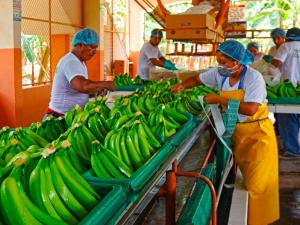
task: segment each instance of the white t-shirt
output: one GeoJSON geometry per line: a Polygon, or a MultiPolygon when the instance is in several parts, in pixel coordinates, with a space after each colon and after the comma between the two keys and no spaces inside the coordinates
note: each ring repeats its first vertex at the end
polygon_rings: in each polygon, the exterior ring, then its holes
{"type": "Polygon", "coordinates": [[[55,75],[52,87],[51,96],[49,107],[56,112],[64,114],[74,107],[76,103],[82,107],[83,107],[88,100],[88,94],[81,93],[74,89],[71,84],[71,80],[76,76],[82,76],[87,79],[88,78],[88,74],[86,65],[77,58],[73,53],[70,52],[63,57],[62,57],[58,63],[56,68],[55,75]]]}
{"type": "Polygon", "coordinates": [[[154,46],[148,42],[144,44],[140,52],[138,62],[138,76],[139,74],[141,78],[145,80],[149,80],[149,74],[151,67],[155,67],[154,66],[151,62],[150,59],[157,59],[162,57],[162,55],[158,47],[159,46],[154,46]]]}
{"type": "Polygon", "coordinates": [[[287,77],[295,86],[299,80],[300,82],[300,41],[292,41],[290,42],[286,42],[281,45],[278,49],[276,54],[274,58],[282,62],[281,70],[283,75],[282,79],[286,79],[287,77]]]}
{"type": "MultiPolygon", "coordinates": [[[[267,95],[266,89],[266,85],[262,75],[256,70],[248,66],[247,65],[247,70],[243,81],[242,90],[244,90],[245,94],[243,102],[253,102],[261,104],[267,101],[266,99],[267,95]]],[[[239,85],[240,81],[231,87],[229,83],[229,78],[226,78],[222,88],[222,82],[224,77],[219,74],[217,68],[213,68],[199,75],[200,80],[206,85],[215,89],[227,91],[238,90],[239,85]]],[[[239,114],[239,121],[242,122],[248,117],[247,115],[239,114]]]]}

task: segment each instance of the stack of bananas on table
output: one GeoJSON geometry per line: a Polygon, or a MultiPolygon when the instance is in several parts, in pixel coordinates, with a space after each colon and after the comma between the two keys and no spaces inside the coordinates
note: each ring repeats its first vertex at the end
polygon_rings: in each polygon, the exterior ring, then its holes
{"type": "Polygon", "coordinates": [[[185,115],[175,110],[175,109],[168,105],[160,105],[156,110],[151,112],[148,117],[148,122],[152,130],[155,135],[164,138],[162,139],[169,138],[174,135],[177,131],[188,119],[185,115]]]}
{"type": "Polygon", "coordinates": [[[267,85],[267,97],[270,99],[275,99],[279,97],[296,97],[300,96],[300,84],[298,83],[297,87],[294,87],[290,81],[289,80],[285,80],[284,82],[271,86],[267,85]]]}
{"type": "Polygon", "coordinates": [[[14,156],[30,147],[30,146],[35,145],[42,147],[45,147],[48,143],[45,139],[40,136],[29,129],[23,128],[18,128],[11,130],[5,128],[5,129],[2,130],[0,137],[0,167],[4,167],[14,156]]]}
{"type": "Polygon", "coordinates": [[[95,98],[93,101],[89,101],[85,106],[83,110],[79,105],[75,105],[75,107],[65,114],[64,118],[68,128],[70,128],[73,124],[85,122],[88,118],[90,113],[97,112],[95,113],[101,112],[102,115],[106,121],[109,118],[110,110],[107,106],[106,103],[107,98],[97,97],[99,98],[95,98]]]}
{"type": "Polygon", "coordinates": [[[92,169],[97,176],[109,178],[109,177],[124,178],[129,177],[153,155],[161,145],[161,144],[153,134],[143,117],[142,113],[135,113],[137,114],[124,115],[119,118],[112,129],[107,135],[104,141],[104,147],[99,147],[103,151],[93,151],[91,159],[92,169]]]}
{"type": "Polygon", "coordinates": [[[55,140],[68,129],[67,128],[65,121],[66,120],[62,117],[56,118],[51,115],[48,115],[46,119],[44,121],[40,122],[32,123],[30,127],[31,130],[35,133],[47,140],[49,142],[51,142],[55,140]]]}
{"type": "MultiPolygon", "coordinates": [[[[69,153],[70,147],[70,143],[65,140],[59,145],[49,145],[45,148],[36,148],[34,157],[25,158],[21,156],[14,161],[9,167],[6,167],[5,178],[2,176],[1,190],[0,193],[2,218],[6,224],[52,224],[78,224],[101,199],[101,198],[87,182],[83,178],[72,165],[69,153]]],[[[1,169],[1,175],[4,174],[1,169]]]]}
{"type": "Polygon", "coordinates": [[[136,76],[135,79],[131,79],[130,75],[128,74],[120,74],[116,76],[113,81],[114,81],[115,86],[126,86],[141,85],[145,84],[145,81],[141,79],[141,77],[140,76],[136,76]]]}

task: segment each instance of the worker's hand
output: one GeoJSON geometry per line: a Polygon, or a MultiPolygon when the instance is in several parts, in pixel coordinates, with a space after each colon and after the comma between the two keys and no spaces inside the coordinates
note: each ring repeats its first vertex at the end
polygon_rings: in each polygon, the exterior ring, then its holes
{"type": "Polygon", "coordinates": [[[213,94],[209,93],[211,94],[207,94],[203,97],[205,98],[203,99],[205,103],[210,104],[222,104],[222,97],[218,96],[220,95],[213,94]]]}
{"type": "Polygon", "coordinates": [[[102,82],[101,83],[101,89],[106,89],[112,91],[116,90],[115,89],[115,86],[113,81],[104,81],[102,82]]]}
{"type": "Polygon", "coordinates": [[[177,84],[175,85],[171,88],[172,93],[173,92],[180,92],[185,88],[184,85],[180,84],[177,84]]]}
{"type": "Polygon", "coordinates": [[[169,70],[177,70],[176,66],[169,60],[165,60],[163,67],[169,70]]]}

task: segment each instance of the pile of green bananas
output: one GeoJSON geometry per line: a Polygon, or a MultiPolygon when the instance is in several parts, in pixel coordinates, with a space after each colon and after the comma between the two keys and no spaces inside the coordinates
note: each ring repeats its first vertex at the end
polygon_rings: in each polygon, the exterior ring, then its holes
{"type": "Polygon", "coordinates": [[[113,177],[118,178],[124,178],[132,176],[132,174],[146,162],[148,161],[161,145],[159,141],[155,137],[141,114],[139,115],[124,115],[118,119],[115,128],[108,133],[104,141],[104,146],[96,144],[97,148],[94,147],[91,159],[92,161],[92,169],[97,176],[109,178],[113,177]]]}
{"type": "Polygon", "coordinates": [[[189,91],[184,93],[179,93],[176,97],[173,103],[176,110],[181,113],[188,112],[196,116],[197,115],[198,115],[202,112],[202,108],[196,94],[193,92],[189,91]]]}
{"type": "Polygon", "coordinates": [[[66,139],[70,142],[71,146],[70,156],[72,164],[76,169],[77,171],[81,173],[85,171],[89,168],[90,168],[90,158],[92,151],[92,142],[96,140],[97,140],[95,136],[93,134],[85,125],[81,124],[74,124],[70,130],[69,128],[68,134],[64,135],[67,137],[62,137],[60,141],[66,139]]]}
{"type": "Polygon", "coordinates": [[[164,139],[169,138],[174,135],[177,131],[188,119],[185,115],[177,111],[173,108],[168,105],[162,105],[157,108],[157,110],[151,112],[148,117],[148,122],[151,128],[151,129],[156,136],[161,137],[164,139]]]}
{"type": "Polygon", "coordinates": [[[67,128],[65,121],[66,120],[62,117],[56,118],[51,115],[48,115],[46,119],[47,120],[45,120],[41,122],[32,123],[30,127],[31,130],[35,133],[47,140],[49,142],[51,142],[55,140],[68,129],[67,128]]]}
{"type": "Polygon", "coordinates": [[[285,80],[284,82],[274,85],[276,86],[271,86],[267,85],[267,97],[270,99],[274,99],[278,97],[296,97],[300,96],[300,84],[298,84],[296,88],[295,88],[289,80],[285,80]]]}
{"type": "Polygon", "coordinates": [[[140,76],[136,76],[135,79],[132,80],[129,74],[120,74],[116,76],[113,81],[114,81],[115,86],[126,86],[141,85],[145,84],[145,82],[140,76]]]}
{"type": "Polygon", "coordinates": [[[2,145],[0,148],[0,166],[4,167],[14,156],[23,151],[24,151],[30,147],[30,146],[35,145],[42,147],[44,147],[48,145],[48,141],[47,141],[43,138],[29,129],[21,128],[17,128],[13,130],[11,130],[8,132],[3,132],[1,136],[1,141],[0,141],[2,145]]]}
{"type": "Polygon", "coordinates": [[[194,94],[200,96],[198,95],[202,96],[208,94],[218,94],[218,91],[214,89],[204,85],[198,85],[200,86],[193,87],[191,90],[194,94]]]}
{"type": "Polygon", "coordinates": [[[104,116],[105,121],[109,118],[110,110],[106,104],[106,98],[98,97],[100,98],[95,98],[93,101],[89,101],[85,106],[86,107],[82,108],[78,105],[75,105],[75,107],[65,114],[64,118],[68,128],[72,127],[73,124],[82,123],[86,121],[91,113],[95,113],[101,112],[101,115],[104,116]]]}
{"type": "Polygon", "coordinates": [[[60,145],[56,143],[56,145],[49,145],[45,148],[37,148],[31,152],[35,152],[35,156],[24,159],[16,158],[15,162],[6,167],[7,172],[0,170],[1,174],[7,174],[2,179],[0,195],[1,201],[1,209],[6,224],[78,224],[101,199],[101,198],[87,182],[83,178],[74,167],[69,156],[70,144],[68,141],[63,141],[60,145]]]}

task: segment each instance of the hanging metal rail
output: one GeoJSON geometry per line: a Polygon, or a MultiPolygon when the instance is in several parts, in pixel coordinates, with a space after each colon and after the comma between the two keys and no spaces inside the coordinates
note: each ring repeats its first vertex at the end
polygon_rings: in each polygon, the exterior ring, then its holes
{"type": "MultiPolygon", "coordinates": [[[[154,14],[154,11],[156,7],[148,0],[135,0],[136,3],[150,16],[158,23],[164,28],[165,28],[165,24],[163,22],[162,24],[161,18],[158,18],[158,16],[154,14]]],[[[159,8],[163,7],[163,5],[159,5],[159,8]]],[[[163,10],[162,13],[164,12],[163,10]]]]}

